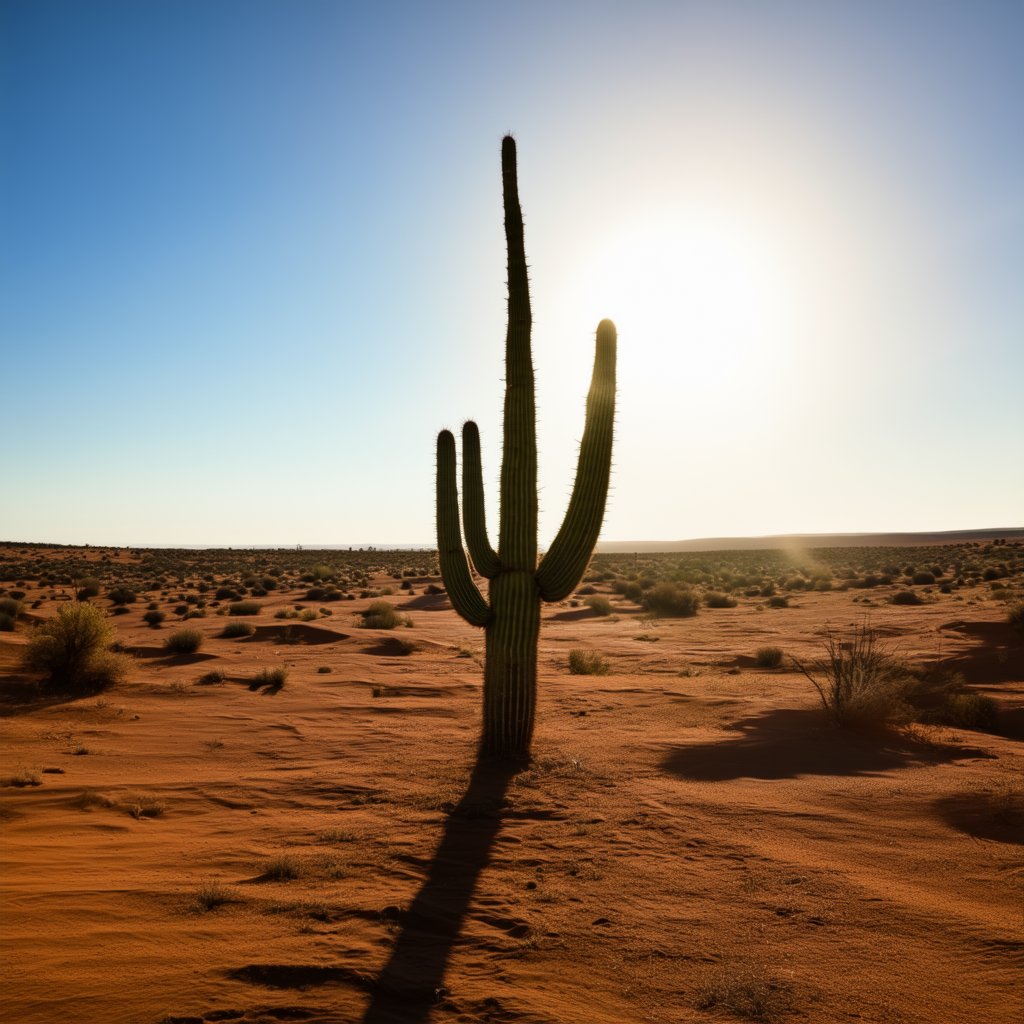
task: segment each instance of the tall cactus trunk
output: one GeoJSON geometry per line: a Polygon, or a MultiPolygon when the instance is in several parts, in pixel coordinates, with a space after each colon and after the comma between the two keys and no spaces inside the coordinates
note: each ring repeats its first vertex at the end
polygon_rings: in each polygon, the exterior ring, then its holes
{"type": "Polygon", "coordinates": [[[530,341],[532,319],[518,190],[515,142],[507,136],[502,143],[502,174],[508,261],[509,317],[506,341],[506,375],[498,550],[492,549],[486,531],[479,435],[475,422],[466,422],[463,431],[463,523],[459,514],[454,436],[447,430],[439,433],[437,451],[437,515],[439,562],[453,607],[468,623],[485,628],[484,704],[481,756],[519,762],[528,758],[534,728],[541,601],[563,601],[577,585],[589,561],[603,520],[610,473],[615,395],[616,329],[607,319],[598,326],[595,361],[574,488],[564,522],[544,559],[537,564],[537,466],[534,379],[530,341]],[[463,530],[475,570],[490,581],[489,598],[486,602],[473,579],[462,541],[463,530]]]}
{"type": "Polygon", "coordinates": [[[509,760],[523,758],[528,754],[533,736],[536,704],[537,650],[540,627],[540,603],[532,571],[504,572],[491,583],[490,600],[493,616],[485,628],[484,708],[481,750],[482,756],[509,760]]]}

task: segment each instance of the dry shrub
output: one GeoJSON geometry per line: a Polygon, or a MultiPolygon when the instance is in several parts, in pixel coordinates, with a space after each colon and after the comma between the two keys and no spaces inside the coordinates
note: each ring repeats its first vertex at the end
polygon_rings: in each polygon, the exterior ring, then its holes
{"type": "Polygon", "coordinates": [[[880,641],[875,630],[866,623],[860,626],[854,626],[848,638],[830,630],[825,633],[825,656],[806,665],[794,658],[793,662],[814,686],[825,710],[837,725],[844,728],[873,726],[911,720],[911,710],[905,698],[911,679],[907,670],[880,641]]]}

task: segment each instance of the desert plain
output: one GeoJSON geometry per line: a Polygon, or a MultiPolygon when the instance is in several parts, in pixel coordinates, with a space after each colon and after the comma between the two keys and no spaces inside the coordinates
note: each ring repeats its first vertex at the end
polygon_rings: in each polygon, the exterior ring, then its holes
{"type": "Polygon", "coordinates": [[[538,720],[532,764],[518,772],[476,763],[484,637],[450,608],[432,551],[181,551],[0,545],[0,596],[19,605],[0,641],[3,1019],[20,1024],[203,1024],[207,1022],[627,1024],[742,1020],[914,1024],[1011,1024],[1024,1013],[1024,639],[1009,611],[1024,595],[1024,547],[1017,541],[932,547],[596,555],[576,597],[543,609],[538,720]],[[868,728],[837,728],[801,669],[822,657],[824,638],[866,627],[910,670],[944,673],[998,712],[984,728],[922,717],[868,728]],[[106,612],[132,668],[117,685],[75,699],[52,693],[22,662],[32,631],[80,593],[106,612]],[[701,596],[696,616],[654,615],[643,595],[668,579],[701,596]],[[202,634],[196,651],[175,654],[166,639],[185,626],[202,634]],[[362,613],[381,600],[394,609],[393,629],[362,613]],[[570,652],[594,664],[597,674],[570,673],[570,652]]]}

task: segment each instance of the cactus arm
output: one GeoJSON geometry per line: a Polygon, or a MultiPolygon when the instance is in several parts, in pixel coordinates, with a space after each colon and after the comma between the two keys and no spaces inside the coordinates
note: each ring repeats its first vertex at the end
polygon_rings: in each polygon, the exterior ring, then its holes
{"type": "Polygon", "coordinates": [[[542,598],[547,601],[562,601],[573,591],[585,571],[602,526],[610,477],[615,401],[616,329],[611,320],[602,320],[597,329],[594,369],[586,406],[586,419],[574,486],[564,522],[537,570],[537,583],[542,598]]]}
{"type": "Polygon", "coordinates": [[[506,386],[504,406],[503,450],[498,556],[504,570],[535,572],[537,548],[537,466],[534,379],[530,341],[532,321],[521,209],[518,195],[515,141],[507,135],[502,141],[502,170],[504,215],[508,263],[508,324],[506,340],[506,386]]]}
{"type": "Polygon", "coordinates": [[[491,611],[472,578],[465,552],[462,546],[456,477],[456,457],[454,435],[446,430],[439,433],[437,443],[437,518],[439,559],[441,572],[453,607],[470,625],[485,626],[491,618],[491,611]]]}
{"type": "Polygon", "coordinates": [[[493,580],[501,571],[501,563],[491,545],[487,534],[479,431],[476,422],[468,421],[463,426],[463,471],[462,475],[463,523],[466,542],[474,568],[481,576],[493,580]]]}

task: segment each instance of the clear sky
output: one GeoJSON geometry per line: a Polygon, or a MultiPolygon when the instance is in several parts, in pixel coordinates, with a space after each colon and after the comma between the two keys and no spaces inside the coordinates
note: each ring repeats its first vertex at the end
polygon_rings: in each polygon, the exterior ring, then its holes
{"type": "Polygon", "coordinates": [[[435,433],[474,417],[481,425],[491,524],[496,527],[505,308],[499,150],[504,132],[516,134],[534,302],[543,545],[555,534],[571,487],[597,320],[609,315],[619,326],[619,408],[613,484],[603,537],[616,540],[806,532],[951,529],[1024,525],[1024,4],[1016,0],[740,0],[607,3],[585,0],[354,3],[313,0],[3,0],[0,20],[0,539],[103,544],[432,543],[435,433]]]}

